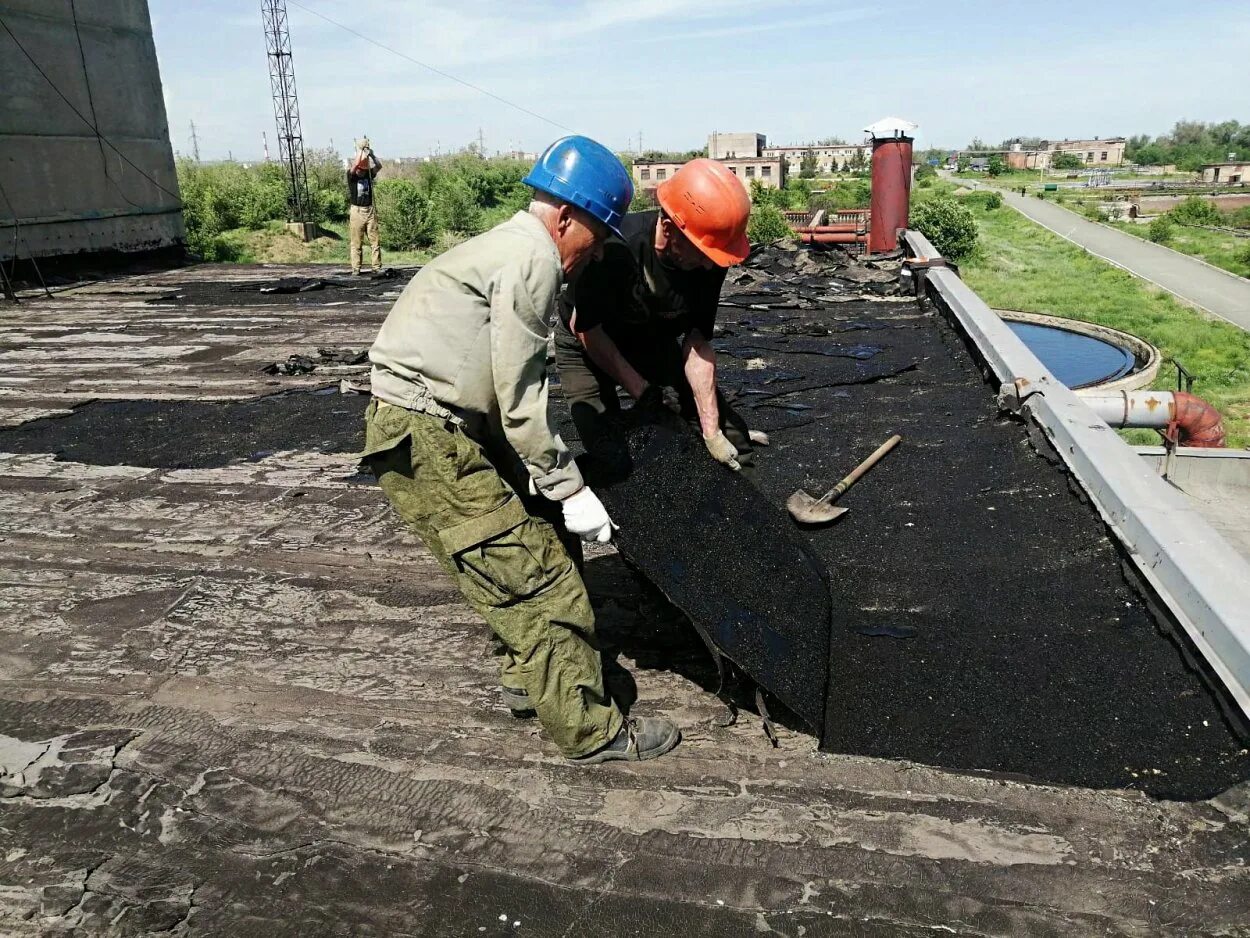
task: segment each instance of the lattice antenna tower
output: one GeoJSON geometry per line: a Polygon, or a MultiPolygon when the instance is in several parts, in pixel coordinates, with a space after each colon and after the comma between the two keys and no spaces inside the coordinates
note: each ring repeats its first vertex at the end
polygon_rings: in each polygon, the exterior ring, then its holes
{"type": "Polygon", "coordinates": [[[285,0],[262,0],[261,6],[264,25],[280,161],[284,166],[287,176],[289,220],[297,222],[310,221],[310,202],[301,123],[300,119],[287,10],[285,0]]]}

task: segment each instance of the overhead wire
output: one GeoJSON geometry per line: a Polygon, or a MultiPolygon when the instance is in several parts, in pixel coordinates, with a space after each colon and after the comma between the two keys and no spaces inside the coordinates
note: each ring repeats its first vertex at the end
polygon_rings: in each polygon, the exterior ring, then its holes
{"type": "Polygon", "coordinates": [[[440,76],[495,100],[505,105],[569,133],[575,132],[572,128],[470,82],[413,57],[366,35],[305,5],[297,0],[287,0],[290,4],[360,39],[440,76]]]}

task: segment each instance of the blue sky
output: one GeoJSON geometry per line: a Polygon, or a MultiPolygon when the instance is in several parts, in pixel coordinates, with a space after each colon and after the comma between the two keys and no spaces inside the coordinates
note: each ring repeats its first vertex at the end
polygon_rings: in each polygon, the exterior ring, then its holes
{"type": "MultiPolygon", "coordinates": [[[[1201,4],[1201,16],[1174,2],[1010,3],[708,0],[298,0],[302,4],[396,49],[525,106],[540,115],[622,150],[636,145],[640,131],[646,148],[687,149],[702,146],[709,131],[761,131],[774,143],[801,143],[832,134],[858,141],[864,125],[894,114],[919,123],[918,146],[962,146],[975,134],[992,143],[1016,134],[1063,138],[1162,133],[1178,118],[1250,121],[1245,81],[1250,54],[1250,4],[1217,0],[1201,4]]],[[[306,145],[347,150],[353,137],[367,132],[382,156],[411,156],[461,147],[482,133],[488,150],[538,150],[564,131],[439,76],[334,27],[288,1],[306,145]]],[[[258,158],[262,131],[275,132],[258,0],[149,0],[175,150],[189,152],[189,122],[195,120],[203,158],[258,158]]]]}

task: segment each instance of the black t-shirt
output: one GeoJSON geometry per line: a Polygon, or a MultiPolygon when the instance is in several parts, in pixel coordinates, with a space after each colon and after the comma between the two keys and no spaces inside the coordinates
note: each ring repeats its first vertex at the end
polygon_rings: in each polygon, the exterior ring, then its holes
{"type": "Polygon", "coordinates": [[[713,331],[721,288],[726,275],[726,268],[683,270],[665,263],[655,252],[654,237],[659,211],[628,214],[621,223],[622,238],[611,238],[605,243],[603,259],[589,263],[571,286],[560,312],[567,326],[572,307],[576,308],[578,329],[584,332],[601,325],[618,344],[658,337],[682,338],[695,328],[710,341],[713,331]]]}
{"type": "Polygon", "coordinates": [[[357,173],[352,170],[347,170],[347,183],[349,203],[354,206],[369,207],[373,206],[373,178],[376,174],[375,170],[370,169],[364,172],[357,173]]]}

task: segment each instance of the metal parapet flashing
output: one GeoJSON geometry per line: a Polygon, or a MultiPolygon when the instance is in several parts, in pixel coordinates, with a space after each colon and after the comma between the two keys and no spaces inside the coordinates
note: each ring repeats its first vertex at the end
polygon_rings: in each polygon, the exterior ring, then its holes
{"type": "MultiPolygon", "coordinates": [[[[1244,715],[1250,720],[1250,564],[1176,491],[1078,397],[1051,374],[1010,329],[949,267],[926,265],[913,271],[926,293],[947,310],[975,346],[999,383],[999,406],[1030,420],[1046,435],[1143,576],[1183,628],[1244,715]]],[[[903,233],[908,256],[928,260],[941,257],[932,244],[917,231],[903,233]]]]}

